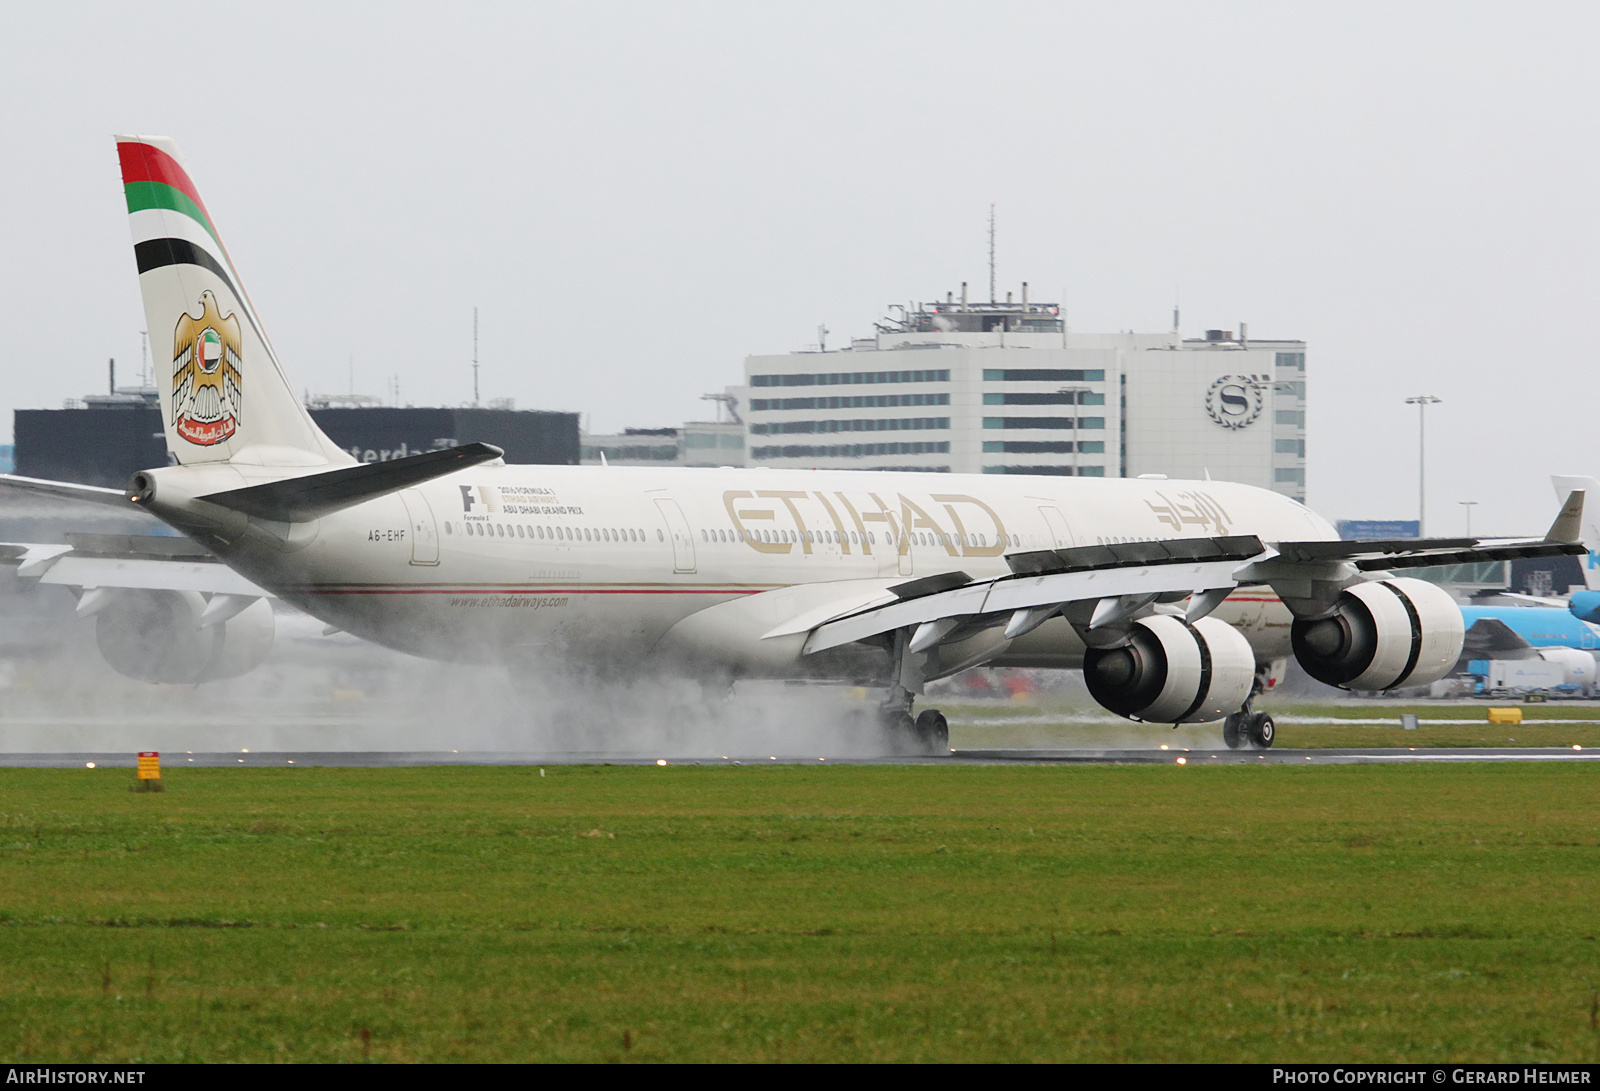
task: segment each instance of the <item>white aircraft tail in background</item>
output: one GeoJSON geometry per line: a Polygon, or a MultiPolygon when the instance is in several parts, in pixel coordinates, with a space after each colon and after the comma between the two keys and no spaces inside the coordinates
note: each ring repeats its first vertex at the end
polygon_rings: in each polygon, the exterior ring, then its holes
{"type": "MultiPolygon", "coordinates": [[[[1585,513],[1581,523],[1581,539],[1587,550],[1587,556],[1581,560],[1585,585],[1589,590],[1600,590],[1600,515],[1591,506],[1585,513]]],[[[1564,498],[1574,491],[1583,490],[1589,496],[1600,495],[1600,482],[1590,476],[1552,475],[1552,483],[1559,498],[1564,498]]]]}

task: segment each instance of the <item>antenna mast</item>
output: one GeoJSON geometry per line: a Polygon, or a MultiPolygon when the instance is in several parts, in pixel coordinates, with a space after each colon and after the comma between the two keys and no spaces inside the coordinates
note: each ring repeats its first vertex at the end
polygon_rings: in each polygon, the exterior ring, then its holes
{"type": "Polygon", "coordinates": [[[479,385],[478,322],[478,309],[475,305],[473,312],[473,371],[474,389],[473,406],[477,408],[480,404],[479,385]]]}
{"type": "Polygon", "coordinates": [[[991,208],[989,220],[989,273],[990,303],[994,304],[996,297],[995,235],[995,203],[991,202],[991,208]]]}

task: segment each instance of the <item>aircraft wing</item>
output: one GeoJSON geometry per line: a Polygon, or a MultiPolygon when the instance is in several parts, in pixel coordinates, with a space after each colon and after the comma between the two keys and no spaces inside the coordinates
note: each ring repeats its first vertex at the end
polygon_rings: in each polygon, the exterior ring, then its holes
{"type": "Polygon", "coordinates": [[[1495,594],[1496,598],[1509,600],[1518,607],[1538,607],[1567,609],[1570,601],[1563,599],[1503,591],[1495,594]]]}
{"type": "Polygon", "coordinates": [[[84,589],[117,588],[192,591],[207,594],[259,598],[273,596],[231,569],[197,544],[185,538],[68,533],[68,544],[0,543],[0,563],[16,564],[18,576],[45,583],[84,589]]]}
{"type": "MultiPolygon", "coordinates": [[[[1286,601],[1331,603],[1339,588],[1367,573],[1443,564],[1582,553],[1585,547],[1573,540],[1533,539],[1423,539],[1265,543],[1253,536],[1231,536],[1076,547],[1008,555],[1009,576],[974,581],[962,573],[947,573],[891,587],[896,601],[865,605],[824,620],[811,618],[805,652],[810,654],[902,630],[911,630],[910,650],[916,653],[980,629],[1004,625],[1007,638],[1019,637],[1057,614],[1066,614],[1080,627],[1092,630],[1121,623],[1156,606],[1190,601],[1182,613],[1190,621],[1207,615],[1239,585],[1271,584],[1286,601]]],[[[1550,533],[1566,533],[1575,522],[1570,501],[1550,533]]],[[[799,626],[778,626],[768,637],[801,630],[799,626]]],[[[1582,495],[1576,494],[1577,511],[1581,512],[1582,495]]]]}
{"type": "Polygon", "coordinates": [[[1505,659],[1538,658],[1538,654],[1527,640],[1510,628],[1505,622],[1495,618],[1483,617],[1475,621],[1466,631],[1464,639],[1463,657],[1469,659],[1505,659]]]}
{"type": "Polygon", "coordinates": [[[1231,573],[1244,562],[1263,553],[1262,543],[1252,535],[1078,547],[1008,555],[1011,575],[977,582],[957,572],[892,586],[896,601],[828,620],[813,628],[804,649],[808,655],[903,628],[915,627],[911,650],[919,651],[936,644],[960,626],[981,628],[1005,622],[1007,636],[1016,637],[1038,626],[1072,602],[1095,601],[1095,622],[1115,621],[1158,600],[1175,601],[1225,587],[1230,592],[1236,585],[1231,573]]]}

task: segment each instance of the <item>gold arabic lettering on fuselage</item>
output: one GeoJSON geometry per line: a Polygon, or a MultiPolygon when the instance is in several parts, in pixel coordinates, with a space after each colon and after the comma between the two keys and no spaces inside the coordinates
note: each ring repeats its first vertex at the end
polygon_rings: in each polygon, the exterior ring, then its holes
{"type": "Polygon", "coordinates": [[[809,492],[801,490],[728,490],[723,493],[724,506],[740,540],[761,554],[789,554],[798,546],[803,554],[814,553],[814,546],[827,540],[821,536],[831,529],[842,554],[849,554],[855,545],[864,556],[873,554],[874,528],[883,527],[882,547],[896,547],[901,556],[911,551],[913,533],[926,529],[950,556],[1001,556],[1009,537],[1001,516],[981,500],[966,494],[931,494],[923,505],[902,494],[894,494],[895,507],[876,492],[867,492],[867,502],[854,501],[843,492],[809,492]],[[764,540],[761,531],[785,529],[784,522],[793,522],[794,540],[764,540]],[[979,510],[971,530],[958,509],[966,504],[979,510]],[[942,507],[949,525],[942,524],[929,510],[942,507]],[[991,527],[978,530],[985,516],[991,527]]]}
{"type": "Polygon", "coordinates": [[[1196,526],[1209,535],[1226,535],[1232,523],[1231,515],[1208,493],[1196,490],[1175,492],[1169,497],[1166,493],[1158,491],[1155,495],[1160,502],[1148,499],[1144,501],[1160,522],[1181,534],[1186,526],[1196,526]]]}

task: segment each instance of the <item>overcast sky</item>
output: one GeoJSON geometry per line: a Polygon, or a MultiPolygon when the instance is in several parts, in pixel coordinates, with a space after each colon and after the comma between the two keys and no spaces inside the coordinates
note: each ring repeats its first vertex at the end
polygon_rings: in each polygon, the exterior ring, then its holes
{"type": "Polygon", "coordinates": [[[706,418],[700,395],[740,381],[744,355],[805,349],[825,322],[835,343],[868,333],[888,304],[986,284],[988,205],[998,204],[1000,291],[1029,280],[1034,299],[1063,295],[1074,330],[1166,330],[1178,295],[1186,334],[1248,322],[1251,336],[1309,341],[1309,503],[1331,519],[1416,517],[1417,393],[1443,398],[1428,415],[1430,533],[1460,533],[1468,499],[1476,532],[1541,531],[1555,509],[1549,473],[1600,473],[1592,427],[1600,376],[1594,364],[1600,5],[1575,3],[825,3],[0,4],[0,129],[11,167],[0,176],[0,410],[46,407],[104,388],[108,356],[133,380],[143,324],[112,133],[158,133],[176,138],[294,382],[314,392],[399,392],[408,404],[459,404],[471,399],[472,307],[480,307],[483,397],[512,396],[519,407],[580,410],[597,431],[706,418]]]}

